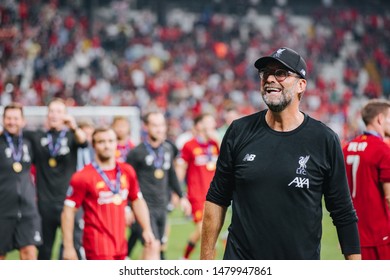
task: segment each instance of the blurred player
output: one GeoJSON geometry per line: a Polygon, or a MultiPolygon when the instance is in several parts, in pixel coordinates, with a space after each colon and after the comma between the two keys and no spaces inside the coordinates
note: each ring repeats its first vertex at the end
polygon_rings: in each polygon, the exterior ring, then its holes
{"type": "MultiPolygon", "coordinates": [[[[83,119],[78,122],[78,127],[83,130],[86,136],[87,142],[87,147],[79,147],[77,150],[77,163],[76,170],[78,171],[82,169],[87,165],[91,163],[94,158],[94,153],[92,145],[92,135],[94,131],[95,127],[93,122],[89,119],[83,119]]],[[[85,251],[82,245],[82,238],[84,226],[84,221],[83,217],[84,213],[81,206],[76,213],[75,219],[74,232],[74,246],[76,250],[79,259],[82,260],[86,259],[85,251]]],[[[61,242],[59,259],[63,259],[63,242],[61,242]]]]}
{"type": "Polygon", "coordinates": [[[0,260],[5,259],[7,252],[15,249],[19,249],[20,259],[25,260],[35,260],[37,257],[37,251],[36,246],[42,244],[40,219],[36,202],[36,193],[30,172],[32,159],[32,150],[30,141],[23,137],[22,129],[25,123],[22,105],[15,103],[11,103],[4,108],[3,117],[3,123],[4,129],[0,137],[0,228],[0,260]]]}
{"type": "Polygon", "coordinates": [[[117,145],[116,158],[121,162],[125,162],[128,154],[134,147],[134,145],[130,138],[130,123],[127,117],[123,116],[115,116],[111,125],[111,126],[116,134],[118,143],[117,145]]]}
{"type": "Polygon", "coordinates": [[[355,208],[359,219],[358,226],[360,237],[362,259],[371,260],[390,260],[390,149],[383,139],[386,136],[390,136],[390,103],[385,100],[370,100],[363,108],[361,114],[366,127],[366,131],[348,143],[343,149],[346,166],[349,185],[353,202],[355,208]]]}
{"type": "Polygon", "coordinates": [[[47,122],[48,131],[26,131],[24,135],[30,139],[33,145],[34,159],[34,163],[36,167],[36,181],[38,196],[38,206],[42,221],[42,233],[43,243],[39,248],[38,260],[47,260],[51,259],[52,249],[56,235],[57,228],[60,227],[63,204],[72,174],[76,171],[77,157],[77,148],[86,146],[86,136],[83,130],[78,127],[74,118],[67,113],[66,106],[63,100],[57,98],[50,101],[48,105],[47,122]]]}
{"type": "Polygon", "coordinates": [[[153,232],[158,242],[154,252],[154,258],[159,260],[160,256],[161,245],[163,242],[167,217],[167,206],[169,202],[167,194],[168,189],[172,189],[180,198],[180,203],[185,214],[189,215],[191,207],[187,199],[183,197],[179,182],[177,178],[173,161],[174,159],[174,152],[171,144],[165,141],[167,128],[166,121],[163,114],[159,112],[149,112],[144,117],[144,123],[147,134],[146,139],[129,153],[127,162],[133,166],[137,174],[141,190],[150,212],[150,218],[153,232]]]}
{"type": "Polygon", "coordinates": [[[77,209],[82,206],[84,210],[85,227],[83,237],[83,243],[88,260],[124,260],[127,255],[127,247],[125,235],[126,228],[125,219],[125,208],[130,200],[135,215],[143,230],[142,235],[145,242],[145,250],[144,259],[152,258],[148,251],[155,241],[150,225],[148,208],[139,189],[136,175],[134,170],[129,164],[117,162],[115,158],[115,153],[117,142],[115,132],[110,128],[97,128],[93,134],[93,147],[96,154],[94,162],[72,176],[62,216],[62,227],[64,243],[64,259],[77,259],[73,241],[73,232],[74,220],[77,209]]]}
{"type": "Polygon", "coordinates": [[[203,210],[207,192],[215,172],[216,164],[219,152],[219,146],[217,141],[216,124],[214,117],[210,114],[205,113],[199,116],[194,119],[194,137],[183,146],[181,153],[177,162],[177,171],[179,179],[187,183],[188,197],[192,207],[192,217],[195,224],[195,231],[190,235],[189,240],[184,252],[183,259],[189,259],[190,255],[193,251],[200,238],[203,216],[203,210]]]}

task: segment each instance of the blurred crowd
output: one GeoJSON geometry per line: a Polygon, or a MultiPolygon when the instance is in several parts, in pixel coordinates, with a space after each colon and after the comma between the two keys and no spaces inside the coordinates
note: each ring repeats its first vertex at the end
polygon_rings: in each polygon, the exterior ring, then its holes
{"type": "Polygon", "coordinates": [[[356,7],[340,8],[331,5],[319,7],[304,15],[296,13],[292,3],[287,5],[287,1],[277,1],[270,13],[263,13],[257,6],[259,1],[252,1],[243,15],[223,14],[207,9],[200,13],[179,9],[166,9],[166,24],[159,24],[158,16],[150,9],[135,10],[131,1],[111,1],[109,5],[88,11],[79,7],[60,5],[58,0],[5,0],[0,2],[0,94],[1,106],[16,101],[28,106],[44,105],[55,96],[66,100],[68,106],[92,106],[96,105],[137,106],[143,112],[157,107],[165,110],[169,121],[170,137],[174,138],[191,127],[194,116],[202,112],[212,112],[217,118],[218,124],[223,125],[222,112],[228,107],[234,106],[243,114],[249,114],[265,107],[259,93],[259,79],[253,64],[258,57],[269,53],[276,48],[286,46],[295,49],[307,59],[309,85],[302,103],[304,111],[330,125],[346,141],[359,132],[358,109],[365,100],[377,97],[388,97],[390,93],[390,21],[389,10],[365,11],[356,7]]]}

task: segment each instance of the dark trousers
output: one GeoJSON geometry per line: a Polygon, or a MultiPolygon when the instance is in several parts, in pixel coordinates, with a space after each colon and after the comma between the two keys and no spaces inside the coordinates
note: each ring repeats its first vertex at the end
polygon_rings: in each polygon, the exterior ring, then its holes
{"type": "MultiPolygon", "coordinates": [[[[61,215],[63,207],[63,203],[41,201],[37,203],[41,217],[42,225],[42,234],[43,244],[38,247],[38,260],[50,260],[52,256],[52,251],[57,231],[57,229],[61,227],[61,215]]],[[[79,255],[80,252],[79,258],[83,259],[81,247],[82,230],[78,225],[78,220],[76,216],[76,220],[75,230],[77,233],[74,238],[75,246],[76,250],[79,255]]]]}
{"type": "Polygon", "coordinates": [[[55,240],[57,229],[61,224],[61,214],[63,207],[63,203],[54,202],[38,201],[39,212],[41,216],[42,226],[42,232],[43,244],[38,247],[39,252],[38,253],[38,260],[51,260],[52,248],[55,240]]]}

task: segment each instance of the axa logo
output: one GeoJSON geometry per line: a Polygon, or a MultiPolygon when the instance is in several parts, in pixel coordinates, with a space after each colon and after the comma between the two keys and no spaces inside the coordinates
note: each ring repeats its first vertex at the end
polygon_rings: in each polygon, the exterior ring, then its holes
{"type": "Polygon", "coordinates": [[[298,174],[306,175],[306,165],[310,157],[309,155],[305,156],[301,156],[298,161],[299,165],[299,166],[296,171],[297,175],[298,174]]]}
{"type": "Polygon", "coordinates": [[[256,156],[255,154],[246,154],[243,160],[244,161],[254,161],[254,160],[256,156]]]}
{"type": "Polygon", "coordinates": [[[280,49],[278,49],[274,55],[274,57],[280,57],[282,54],[286,49],[282,48],[280,49]]]}
{"type": "Polygon", "coordinates": [[[290,186],[292,185],[295,187],[300,188],[304,188],[309,189],[310,185],[309,184],[309,180],[308,178],[296,177],[295,176],[294,180],[289,183],[288,186],[290,186]],[[294,184],[295,184],[294,186],[293,184],[294,184]]]}

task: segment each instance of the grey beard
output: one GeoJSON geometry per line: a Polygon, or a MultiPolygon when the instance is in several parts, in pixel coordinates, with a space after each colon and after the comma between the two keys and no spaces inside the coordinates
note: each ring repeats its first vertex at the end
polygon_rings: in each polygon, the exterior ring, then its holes
{"type": "Polygon", "coordinates": [[[288,99],[284,98],[283,99],[279,104],[274,104],[268,103],[265,99],[263,94],[262,96],[263,100],[271,111],[274,112],[280,112],[282,111],[291,103],[292,99],[288,99]]]}
{"type": "Polygon", "coordinates": [[[268,108],[273,112],[280,112],[284,110],[291,102],[291,100],[284,100],[280,103],[275,105],[273,104],[267,104],[268,108]]]}

